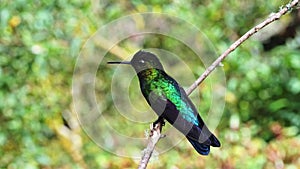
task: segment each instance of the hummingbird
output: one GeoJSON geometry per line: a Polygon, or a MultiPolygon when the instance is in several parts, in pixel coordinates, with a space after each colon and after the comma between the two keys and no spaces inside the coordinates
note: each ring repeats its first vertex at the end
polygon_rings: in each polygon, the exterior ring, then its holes
{"type": "Polygon", "coordinates": [[[173,126],[183,134],[192,145],[197,152],[202,155],[208,155],[210,151],[210,146],[216,147],[220,147],[221,145],[219,141],[209,130],[200,116],[194,105],[182,87],[178,84],[179,83],[166,73],[160,61],[156,55],[152,53],[141,50],[135,53],[131,61],[115,62],[106,62],[109,64],[124,64],[131,65],[134,69],[138,77],[141,91],[147,102],[158,116],[158,119],[153,123],[154,127],[159,121],[164,126],[164,119],[168,121],[173,126]]]}

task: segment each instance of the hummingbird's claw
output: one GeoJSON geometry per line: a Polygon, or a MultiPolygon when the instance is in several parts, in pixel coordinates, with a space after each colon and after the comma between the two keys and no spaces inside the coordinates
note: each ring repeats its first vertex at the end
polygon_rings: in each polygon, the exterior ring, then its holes
{"type": "Polygon", "coordinates": [[[160,126],[165,126],[164,118],[160,117],[154,122],[153,123],[153,127],[154,127],[159,123],[162,125],[160,126]]]}

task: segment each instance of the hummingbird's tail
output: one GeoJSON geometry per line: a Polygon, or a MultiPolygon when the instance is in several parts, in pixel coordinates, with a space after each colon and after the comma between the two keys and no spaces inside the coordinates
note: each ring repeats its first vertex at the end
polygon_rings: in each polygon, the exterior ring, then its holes
{"type": "Polygon", "coordinates": [[[206,145],[202,143],[199,143],[199,142],[187,137],[188,141],[192,144],[194,148],[199,154],[204,155],[208,155],[210,151],[210,145],[206,145]]]}
{"type": "Polygon", "coordinates": [[[209,139],[211,142],[211,146],[216,147],[220,147],[221,145],[221,144],[217,138],[212,134],[211,135],[209,138],[209,139]]]}
{"type": "Polygon", "coordinates": [[[210,151],[210,146],[216,147],[220,147],[221,145],[218,139],[212,134],[211,135],[209,138],[210,145],[204,143],[200,143],[200,142],[195,140],[188,137],[187,136],[188,141],[192,144],[194,148],[199,154],[204,155],[208,155],[210,151]]]}

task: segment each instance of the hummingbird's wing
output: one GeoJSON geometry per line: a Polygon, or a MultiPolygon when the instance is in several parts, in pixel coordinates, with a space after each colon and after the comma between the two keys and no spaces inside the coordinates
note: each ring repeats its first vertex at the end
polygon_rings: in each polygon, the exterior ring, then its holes
{"type": "MultiPolygon", "coordinates": [[[[198,124],[193,126],[194,127],[192,131],[194,133],[201,133],[199,137],[196,135],[197,138],[199,138],[200,142],[204,140],[209,139],[211,143],[210,145],[214,147],[220,147],[220,145],[221,145],[219,141],[209,130],[202,119],[194,105],[190,99],[187,95],[185,91],[182,87],[179,86],[182,99],[186,104],[187,102],[187,107],[190,107],[193,111],[194,115],[198,116],[197,117],[198,124]]],[[[192,134],[191,136],[192,140],[194,137],[192,134]]]]}
{"type": "Polygon", "coordinates": [[[176,89],[170,90],[168,87],[168,91],[164,91],[164,88],[158,88],[150,93],[147,100],[150,105],[155,112],[160,116],[164,118],[171,124],[188,138],[200,143],[207,145],[218,146],[219,141],[215,142],[217,140],[209,130],[208,130],[193,104],[188,97],[185,92],[177,83],[173,81],[174,84],[170,85],[176,89]],[[211,136],[216,139],[210,139],[211,136]]]}
{"type": "Polygon", "coordinates": [[[201,128],[198,126],[185,119],[180,112],[173,103],[169,100],[168,99],[166,108],[162,116],[164,118],[177,129],[187,137],[190,138],[195,141],[202,143],[206,145],[210,145],[212,144],[209,138],[209,137],[208,133],[204,132],[202,132],[202,128],[201,128]]]}

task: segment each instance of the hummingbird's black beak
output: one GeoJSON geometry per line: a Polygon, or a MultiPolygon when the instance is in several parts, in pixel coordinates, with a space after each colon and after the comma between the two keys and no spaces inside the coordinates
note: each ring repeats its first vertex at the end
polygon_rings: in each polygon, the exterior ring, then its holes
{"type": "Polygon", "coordinates": [[[107,62],[107,64],[129,64],[130,66],[131,62],[129,61],[122,61],[124,62],[117,61],[113,61],[111,62],[107,62]]]}

